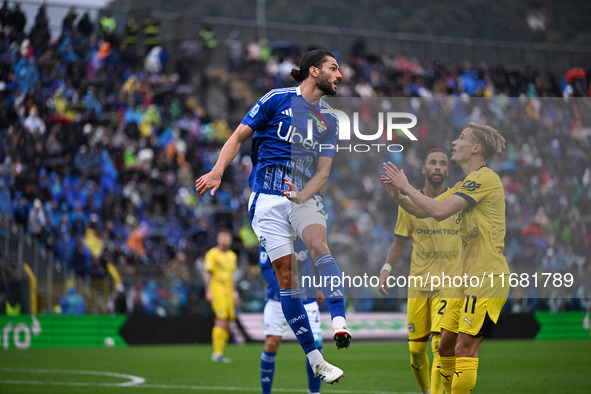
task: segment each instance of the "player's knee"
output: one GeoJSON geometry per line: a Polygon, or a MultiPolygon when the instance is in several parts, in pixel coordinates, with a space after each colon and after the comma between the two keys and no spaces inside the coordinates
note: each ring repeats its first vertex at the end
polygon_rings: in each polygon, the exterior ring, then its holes
{"type": "Polygon", "coordinates": [[[281,337],[279,336],[269,336],[265,339],[264,350],[271,353],[277,353],[281,342],[281,337]]]}
{"type": "Polygon", "coordinates": [[[225,316],[222,318],[220,318],[216,319],[215,325],[225,330],[229,330],[230,326],[230,320],[225,316]]]}
{"type": "Polygon", "coordinates": [[[276,271],[279,284],[281,288],[291,288],[291,285],[292,273],[290,265],[286,264],[281,264],[276,271]]]}
{"type": "Polygon", "coordinates": [[[411,358],[417,358],[421,357],[425,354],[427,353],[428,342],[426,341],[409,341],[409,351],[411,355],[411,358]]]}
{"type": "Polygon", "coordinates": [[[319,237],[320,238],[313,238],[313,239],[309,241],[309,245],[307,245],[310,251],[313,258],[313,259],[317,259],[319,257],[324,254],[330,253],[328,246],[325,240],[319,237]]]}
{"type": "Polygon", "coordinates": [[[289,289],[293,288],[292,283],[292,277],[291,273],[282,273],[277,277],[280,288],[285,289],[289,289]]]}
{"type": "Polygon", "coordinates": [[[445,357],[449,357],[454,356],[455,346],[455,342],[447,341],[442,338],[439,343],[437,349],[440,356],[445,357]]]}
{"type": "Polygon", "coordinates": [[[456,357],[478,357],[479,342],[475,341],[470,341],[458,340],[455,346],[454,350],[456,357]]]}

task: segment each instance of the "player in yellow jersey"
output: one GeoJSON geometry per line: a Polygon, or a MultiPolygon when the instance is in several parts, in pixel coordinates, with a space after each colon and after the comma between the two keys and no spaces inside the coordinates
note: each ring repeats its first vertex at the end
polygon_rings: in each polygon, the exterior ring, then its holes
{"type": "MultiPolygon", "coordinates": [[[[399,206],[398,217],[394,231],[395,239],[388,252],[385,264],[380,273],[379,291],[387,296],[387,280],[390,271],[400,258],[408,239],[410,239],[413,247],[409,276],[421,278],[422,283],[409,282],[407,315],[411,370],[422,393],[443,394],[443,385],[441,381],[438,347],[440,339],[440,329],[441,319],[448,304],[449,289],[445,289],[430,280],[435,275],[456,275],[460,273],[460,260],[461,240],[459,234],[459,224],[452,218],[439,222],[432,218],[418,219],[399,206]],[[433,364],[429,374],[429,360],[427,354],[428,340],[432,333],[433,364]]],[[[419,191],[428,197],[436,198],[447,190],[445,180],[449,173],[447,153],[443,149],[435,148],[427,152],[422,170],[425,180],[424,187],[419,191]]]]}
{"type": "Polygon", "coordinates": [[[452,216],[461,224],[460,231],[462,239],[462,269],[469,282],[464,284],[464,302],[459,310],[450,308],[446,310],[442,323],[442,335],[439,347],[441,362],[441,372],[446,392],[456,394],[470,393],[476,384],[479,350],[484,338],[491,336],[509,292],[509,287],[499,280],[495,282],[489,279],[510,274],[504,254],[505,220],[505,201],[504,188],[498,175],[486,165],[486,161],[504,149],[505,140],[499,132],[492,127],[471,122],[462,131],[458,138],[452,142],[452,152],[451,161],[460,166],[467,177],[442,195],[446,200],[437,201],[422,194],[410,185],[403,171],[390,162],[384,164],[385,175],[381,179],[407,196],[396,195],[397,201],[407,210],[419,217],[432,217],[441,222],[452,216]],[[487,278],[486,282],[478,282],[487,278]]]}
{"type": "Polygon", "coordinates": [[[233,274],[237,267],[237,256],[230,248],[232,241],[232,234],[229,230],[223,229],[217,233],[217,245],[209,250],[204,257],[205,262],[204,267],[204,277],[206,288],[206,300],[210,302],[216,317],[214,327],[212,331],[212,342],[213,348],[212,361],[217,362],[230,362],[224,355],[224,349],[228,341],[230,334],[230,322],[235,319],[235,307],[239,302],[238,295],[236,291],[233,278],[233,274]]]}

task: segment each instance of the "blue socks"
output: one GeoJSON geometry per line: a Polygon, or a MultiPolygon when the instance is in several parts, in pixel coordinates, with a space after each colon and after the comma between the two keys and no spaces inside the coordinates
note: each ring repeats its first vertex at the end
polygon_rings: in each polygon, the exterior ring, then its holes
{"type": "MultiPolygon", "coordinates": [[[[271,394],[272,390],[272,385],[274,376],[276,353],[271,353],[264,350],[262,351],[260,365],[260,371],[262,394],[271,394]]],[[[321,379],[317,378],[312,370],[312,369],[308,360],[306,360],[306,367],[308,378],[308,387],[310,393],[320,393],[321,379]]],[[[318,350],[322,350],[321,346],[318,350]]]]}
{"type": "Polygon", "coordinates": [[[302,298],[299,298],[300,292],[299,288],[294,289],[280,289],[280,300],[283,313],[286,320],[290,326],[303,350],[307,354],[317,349],[307,314],[302,302],[302,298]]]}
{"type": "Polygon", "coordinates": [[[338,316],[345,317],[345,309],[344,292],[342,280],[342,273],[331,254],[324,254],[317,259],[314,263],[319,275],[322,284],[321,289],[329,308],[332,320],[333,319],[338,316]]]}
{"type": "Polygon", "coordinates": [[[263,394],[270,394],[271,392],[272,385],[274,374],[276,353],[271,353],[263,350],[261,357],[260,367],[261,385],[263,394]]]}

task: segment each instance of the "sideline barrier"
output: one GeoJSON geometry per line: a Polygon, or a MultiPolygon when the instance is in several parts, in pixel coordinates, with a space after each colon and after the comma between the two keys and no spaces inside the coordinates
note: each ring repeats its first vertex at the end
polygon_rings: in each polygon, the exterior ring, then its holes
{"type": "Polygon", "coordinates": [[[72,316],[54,315],[31,315],[9,316],[1,315],[0,320],[0,350],[15,349],[62,347],[115,347],[144,344],[170,344],[211,343],[211,331],[214,321],[213,316],[192,315],[173,317],[142,316],[136,315],[88,315],[72,316]]]}
{"type": "MultiPolygon", "coordinates": [[[[209,344],[211,340],[211,332],[214,322],[214,316],[191,315],[168,317],[129,315],[91,315],[73,316],[51,315],[23,315],[14,317],[2,315],[0,319],[0,350],[61,347],[124,347],[130,345],[163,344],[193,344],[200,343],[209,344]]],[[[591,338],[589,317],[588,313],[578,311],[561,313],[539,312],[532,314],[502,314],[493,338],[502,339],[552,339],[591,338]]],[[[348,324],[356,340],[407,340],[406,314],[401,313],[356,313],[348,315],[348,324]]],[[[256,342],[264,340],[263,323],[263,315],[259,313],[238,314],[238,322],[247,340],[256,342]]],[[[328,339],[332,336],[329,314],[321,314],[323,336],[328,339]]],[[[294,334],[288,334],[284,340],[295,340],[294,334]]]]}
{"type": "Polygon", "coordinates": [[[111,316],[107,315],[91,315],[73,316],[51,315],[22,315],[13,317],[0,316],[1,338],[1,349],[15,348],[19,349],[61,347],[79,347],[126,346],[127,344],[119,334],[119,330],[128,317],[124,315],[111,316]]]}
{"type": "Polygon", "coordinates": [[[591,338],[591,332],[589,312],[580,311],[555,313],[549,312],[536,312],[535,317],[540,325],[540,330],[535,339],[587,339],[591,338]]]}

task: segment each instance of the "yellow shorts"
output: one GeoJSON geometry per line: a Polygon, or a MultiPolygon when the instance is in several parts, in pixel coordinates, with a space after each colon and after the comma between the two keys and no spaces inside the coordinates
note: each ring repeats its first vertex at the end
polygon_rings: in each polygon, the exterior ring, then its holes
{"type": "Polygon", "coordinates": [[[440,292],[422,292],[423,297],[416,297],[422,293],[414,292],[409,292],[409,297],[407,303],[407,325],[409,340],[416,340],[427,336],[432,333],[440,333],[440,326],[443,315],[447,305],[447,299],[441,297],[440,292]]]}
{"type": "Polygon", "coordinates": [[[224,292],[212,290],[212,295],[213,299],[211,305],[217,319],[230,320],[234,320],[235,318],[234,298],[232,292],[224,292]]]}
{"type": "Polygon", "coordinates": [[[463,298],[447,298],[447,306],[444,312],[444,315],[441,320],[440,329],[444,329],[458,334],[458,324],[459,320],[460,310],[463,304],[464,300],[463,298]]]}
{"type": "Polygon", "coordinates": [[[488,294],[494,297],[481,297],[472,294],[483,293],[478,289],[466,289],[464,299],[458,299],[450,300],[441,323],[441,328],[456,333],[464,333],[473,336],[481,336],[490,337],[492,334],[508,295],[508,288],[497,287],[497,288],[488,290],[488,294]],[[449,306],[453,304],[453,308],[449,306]]]}

